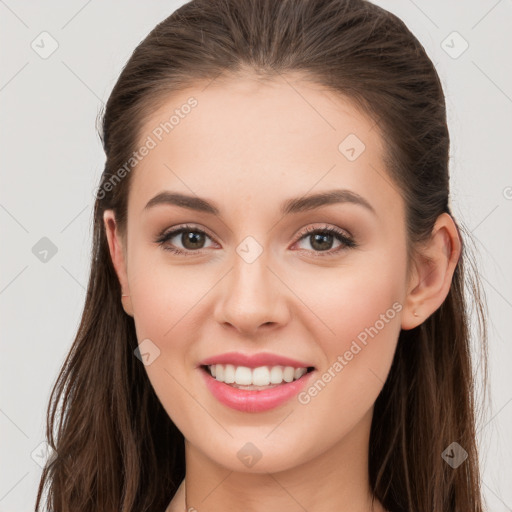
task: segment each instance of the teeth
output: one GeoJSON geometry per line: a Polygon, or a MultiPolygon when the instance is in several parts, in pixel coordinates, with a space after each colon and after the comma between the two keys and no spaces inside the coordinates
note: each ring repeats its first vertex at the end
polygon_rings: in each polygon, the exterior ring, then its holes
{"type": "Polygon", "coordinates": [[[217,364],[208,366],[211,375],[218,381],[237,386],[265,386],[281,384],[283,381],[288,383],[298,379],[307,373],[307,368],[296,368],[289,366],[276,366],[270,367],[266,366],[258,367],[253,369],[242,366],[236,366],[229,364],[217,364]]]}

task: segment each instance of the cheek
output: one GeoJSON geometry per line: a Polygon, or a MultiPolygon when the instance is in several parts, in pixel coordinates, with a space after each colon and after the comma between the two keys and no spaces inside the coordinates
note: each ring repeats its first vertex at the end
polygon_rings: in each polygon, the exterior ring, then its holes
{"type": "Polygon", "coordinates": [[[191,422],[205,412],[191,399],[188,389],[188,383],[196,361],[193,351],[193,340],[198,338],[199,323],[194,321],[195,316],[201,307],[201,299],[208,290],[208,280],[200,278],[192,266],[174,266],[165,263],[165,259],[156,251],[134,252],[131,256],[128,272],[137,338],[139,343],[145,343],[151,358],[150,364],[145,364],[145,371],[154,390],[166,412],[179,429],[186,432],[190,431],[191,422]]]}
{"type": "Polygon", "coordinates": [[[166,344],[170,338],[178,338],[175,334],[187,324],[187,318],[201,300],[213,283],[209,284],[209,276],[204,272],[200,273],[195,265],[177,265],[171,263],[171,259],[162,248],[152,248],[148,249],[135,250],[129,255],[128,276],[136,326],[139,340],[143,338],[152,338],[166,344]]]}
{"type": "MultiPolygon", "coordinates": [[[[305,302],[315,314],[323,327],[318,329],[317,334],[322,339],[326,340],[328,352],[342,349],[366,329],[377,324],[377,328],[386,338],[387,325],[399,324],[399,316],[400,304],[403,300],[403,294],[405,274],[405,262],[400,254],[382,251],[378,253],[365,255],[336,269],[332,268],[324,269],[322,273],[317,272],[303,273],[301,279],[294,279],[295,283],[300,283],[300,287],[296,287],[297,295],[304,298],[305,302]]],[[[364,339],[364,334],[359,337],[364,339]]]]}
{"type": "Polygon", "coordinates": [[[318,377],[300,398],[305,407],[312,407],[311,411],[329,410],[332,417],[332,431],[326,432],[326,436],[339,434],[337,425],[344,424],[347,429],[354,426],[373,405],[388,375],[392,362],[401,326],[402,294],[405,270],[404,263],[400,254],[394,253],[386,257],[382,252],[374,262],[341,269],[338,277],[309,282],[310,296],[317,305],[313,308],[322,322],[315,322],[315,335],[326,359],[325,364],[319,371],[318,377]]]}
{"type": "Polygon", "coordinates": [[[314,327],[314,337],[320,346],[325,358],[324,362],[326,369],[331,367],[340,357],[343,368],[335,372],[336,376],[335,380],[346,389],[354,389],[362,385],[371,394],[375,394],[385,381],[392,361],[401,325],[401,315],[405,274],[405,259],[401,253],[389,250],[361,256],[353,266],[348,264],[336,270],[330,268],[324,278],[320,275],[310,275],[307,280],[303,280],[298,295],[306,297],[305,301],[319,321],[310,322],[314,327]],[[369,381],[374,381],[377,387],[368,386],[369,381]]]}
{"type": "Polygon", "coordinates": [[[151,364],[145,364],[145,369],[156,392],[165,408],[168,397],[173,396],[172,405],[179,409],[187,404],[181,402],[183,390],[180,384],[186,380],[187,374],[195,363],[190,350],[190,343],[197,335],[198,323],[192,321],[196,308],[206,291],[204,282],[192,273],[193,266],[183,267],[167,264],[159,249],[145,250],[135,250],[129,255],[128,276],[137,338],[141,352],[144,346],[150,354],[151,364]]]}

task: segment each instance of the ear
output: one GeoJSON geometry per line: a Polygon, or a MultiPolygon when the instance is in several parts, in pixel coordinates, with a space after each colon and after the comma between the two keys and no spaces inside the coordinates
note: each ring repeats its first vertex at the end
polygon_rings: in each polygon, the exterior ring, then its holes
{"type": "Polygon", "coordinates": [[[108,242],[111,259],[121,286],[122,294],[127,296],[118,298],[122,303],[124,309],[127,314],[133,317],[133,312],[127,275],[126,256],[126,249],[124,239],[120,234],[116,223],[114,210],[106,210],[103,217],[106,235],[108,242]]]}
{"type": "Polygon", "coordinates": [[[409,285],[402,316],[402,329],[406,330],[414,328],[423,322],[441,306],[448,294],[451,286],[453,275],[461,253],[461,239],[456,225],[449,213],[443,213],[437,219],[429,240],[417,249],[417,255],[414,259],[409,285]]]}

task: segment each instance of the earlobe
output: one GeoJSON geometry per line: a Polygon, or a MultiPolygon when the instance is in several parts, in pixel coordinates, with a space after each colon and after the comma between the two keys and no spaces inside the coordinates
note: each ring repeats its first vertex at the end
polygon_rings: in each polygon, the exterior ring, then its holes
{"type": "Polygon", "coordinates": [[[444,212],[437,219],[430,238],[427,242],[417,249],[417,255],[414,262],[414,271],[411,278],[402,317],[402,329],[407,330],[418,326],[439,308],[446,298],[450,289],[453,275],[461,253],[461,242],[459,232],[451,216],[444,212]]]}
{"type": "Polygon", "coordinates": [[[127,275],[126,256],[123,238],[119,234],[113,210],[106,210],[103,216],[105,231],[109,247],[110,256],[118,278],[121,288],[123,297],[119,297],[125,311],[128,315],[133,316],[133,313],[127,275]]]}

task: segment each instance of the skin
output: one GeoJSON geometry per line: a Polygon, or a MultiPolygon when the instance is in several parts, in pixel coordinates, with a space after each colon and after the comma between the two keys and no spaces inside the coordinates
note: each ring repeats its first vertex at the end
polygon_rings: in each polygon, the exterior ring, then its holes
{"type": "Polygon", "coordinates": [[[414,258],[408,274],[404,201],[383,165],[383,140],[376,125],[345,98],[289,74],[264,83],[250,76],[204,84],[174,94],[142,127],[140,142],[193,95],[199,104],[135,166],[129,197],[127,235],[123,237],[110,210],[103,215],[111,256],[124,294],[123,307],[134,319],[139,342],[148,338],[161,352],[145,369],[162,405],[186,438],[186,478],[167,510],[276,512],[281,511],[385,511],[377,500],[372,507],[368,475],[368,447],[373,405],[389,373],[400,329],[410,329],[421,323],[444,302],[461,249],[456,226],[448,214],[439,216],[429,241],[414,258]],[[307,405],[294,399],[272,410],[255,414],[235,411],[219,403],[207,389],[196,366],[204,358],[230,351],[253,353],[267,351],[311,362],[320,378],[366,327],[373,326],[396,302],[401,308],[307,405]],[[339,188],[350,189],[367,199],[376,213],[352,203],[333,204],[283,217],[278,206],[287,199],[339,188]],[[145,204],[164,189],[201,197],[219,205],[219,216],[172,205],[159,205],[145,211],[145,204]],[[154,242],[160,232],[188,223],[207,232],[202,249],[183,245],[181,234],[166,242],[190,253],[176,256],[154,242]],[[323,252],[304,228],[336,227],[353,237],[358,246],[337,251],[342,244],[335,237],[323,252]],[[365,150],[352,162],[337,147],[351,132],[364,142],[365,150]],[[235,250],[247,236],[253,236],[264,252],[250,265],[235,250]],[[236,454],[250,441],[262,455],[252,467],[245,466],[236,454]]]}

